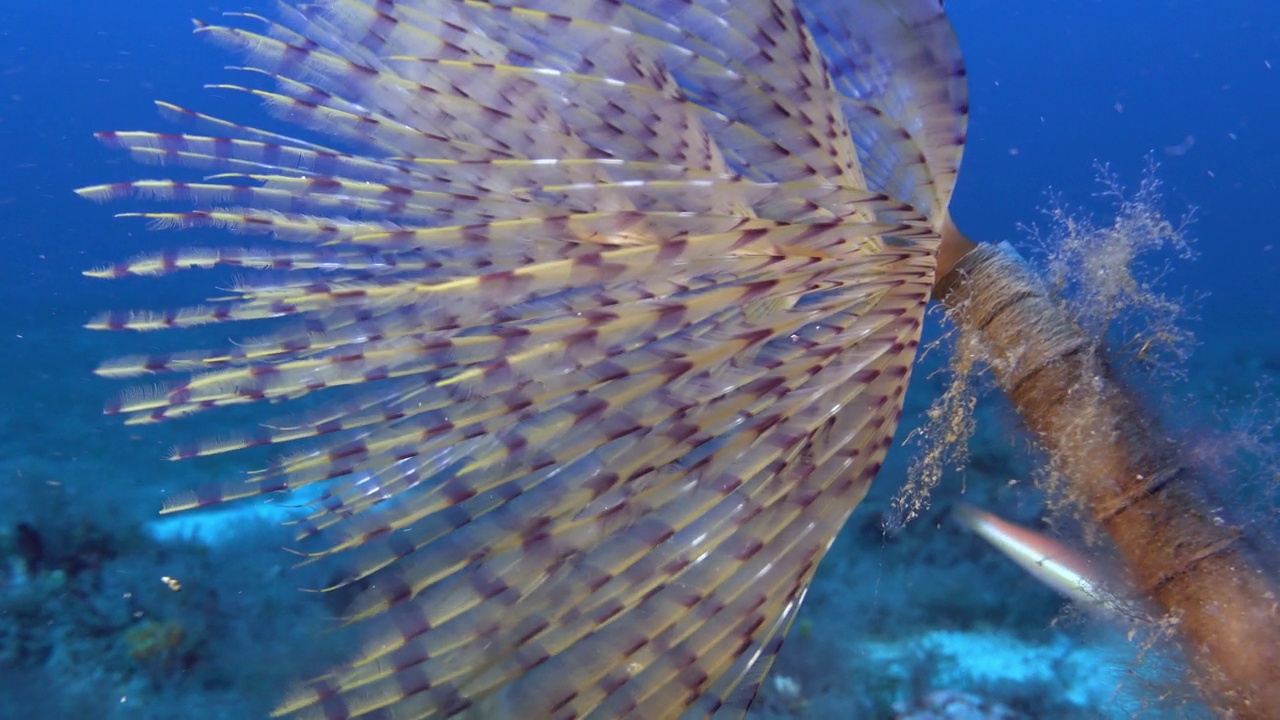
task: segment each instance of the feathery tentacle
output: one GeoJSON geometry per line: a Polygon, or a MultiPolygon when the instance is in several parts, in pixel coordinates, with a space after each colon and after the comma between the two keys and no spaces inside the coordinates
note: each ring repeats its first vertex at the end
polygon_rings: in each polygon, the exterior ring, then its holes
{"type": "Polygon", "coordinates": [[[90,328],[146,330],[252,320],[272,327],[233,346],[109,360],[98,371],[106,377],[176,374],[166,385],[127,392],[107,407],[130,422],[159,422],[234,404],[334,395],[336,399],[246,433],[175,447],[176,459],[286,443],[292,449],[238,482],[170,498],[165,512],[313,486],[294,521],[304,563],[330,559],[345,567],[334,586],[368,582],[344,615],[365,627],[368,641],[347,664],[297,687],[276,711],[296,718],[577,717],[720,717],[744,713],[794,618],[816,566],[880,467],[898,420],[932,280],[937,233],[957,172],[967,116],[963,64],[939,0],[552,0],[329,0],[282,9],[279,20],[231,13],[253,29],[197,23],[197,34],[240,54],[245,85],[213,85],[259,98],[272,114],[330,137],[326,145],[160,103],[161,114],[191,129],[188,133],[108,132],[98,137],[144,162],[216,173],[205,178],[138,180],[84,187],[79,194],[100,202],[137,196],[186,208],[130,213],[164,229],[212,226],[268,237],[261,247],[196,248],[149,255],[88,272],[104,279],[224,266],[259,272],[201,308],[102,315],[90,328]]]}

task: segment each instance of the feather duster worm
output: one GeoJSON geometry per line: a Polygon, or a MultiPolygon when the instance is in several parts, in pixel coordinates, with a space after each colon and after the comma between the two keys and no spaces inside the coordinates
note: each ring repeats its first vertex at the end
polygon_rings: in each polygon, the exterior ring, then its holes
{"type": "Polygon", "coordinates": [[[517,3],[462,0],[328,0],[284,9],[278,21],[240,14],[247,29],[198,24],[196,33],[243,55],[249,76],[272,88],[217,85],[261,98],[275,115],[333,138],[331,147],[160,103],[161,114],[208,128],[208,133],[103,132],[100,139],[145,161],[215,170],[201,181],[139,180],[83,188],[80,194],[99,201],[138,196],[191,203],[190,211],[128,213],[166,227],[214,226],[273,237],[266,246],[179,250],[99,268],[94,276],[150,275],[223,265],[288,272],[245,282],[207,307],[103,315],[90,327],[136,331],[279,318],[270,333],[226,348],[111,360],[99,372],[110,377],[177,374],[170,385],[126,394],[107,408],[133,422],[161,421],[236,403],[289,399],[348,385],[346,399],[237,437],[181,445],[174,457],[204,456],[264,444],[302,445],[239,483],[171,499],[166,512],[317,485],[298,533],[312,559],[339,556],[347,583],[368,579],[348,618],[365,626],[369,641],[346,665],[296,688],[277,710],[295,717],[703,717],[745,710],[794,617],[817,564],[876,473],[895,429],[933,279],[937,234],[957,171],[966,120],[965,71],[939,0],[694,0],[531,0],[517,3]]]}

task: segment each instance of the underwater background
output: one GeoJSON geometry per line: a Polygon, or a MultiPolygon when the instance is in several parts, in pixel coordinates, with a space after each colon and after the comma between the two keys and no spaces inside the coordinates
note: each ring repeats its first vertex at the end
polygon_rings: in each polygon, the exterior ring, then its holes
{"type": "MultiPolygon", "coordinates": [[[[352,640],[333,629],[333,602],[297,588],[323,582],[322,569],[289,570],[288,535],[251,513],[215,523],[157,524],[162,498],[253,462],[241,455],[174,464],[163,459],[175,441],[255,418],[252,407],[165,426],[124,427],[100,409],[121,388],[91,374],[100,361],[117,355],[192,344],[189,339],[92,333],[81,325],[103,309],[185,306],[209,293],[189,276],[106,283],[81,276],[85,269],[180,242],[74,196],[77,187],[150,174],[94,140],[93,131],[165,128],[152,107],[155,99],[243,118],[260,118],[252,102],[200,88],[226,79],[227,53],[190,37],[190,17],[214,20],[223,11],[271,12],[270,3],[216,4],[170,0],[23,2],[0,4],[0,378],[0,718],[234,718],[263,716],[292,680],[324,669],[352,640]]],[[[1174,220],[1191,213],[1194,261],[1169,253],[1144,259],[1163,292],[1181,299],[1197,342],[1173,373],[1153,374],[1143,389],[1204,465],[1221,469],[1219,496],[1266,528],[1277,525],[1265,480],[1275,472],[1275,380],[1280,371],[1280,235],[1275,231],[1280,125],[1280,4],[1258,0],[1146,0],[1016,4],[971,0],[947,4],[968,63],[972,109],[970,133],[952,214],[975,241],[1007,241],[1037,257],[1025,226],[1046,224],[1050,192],[1106,225],[1115,209],[1097,181],[1100,163],[1133,190],[1153,159],[1162,188],[1161,211],[1174,220]]],[[[1047,498],[1032,485],[1040,461],[994,392],[983,395],[967,468],[944,479],[923,516],[901,528],[886,529],[885,516],[918,447],[904,441],[944,384],[942,351],[922,358],[891,459],[831,550],[752,717],[788,718],[991,717],[1198,717],[1198,704],[1180,681],[1177,654],[1156,639],[1149,654],[1117,623],[1086,618],[946,516],[958,498],[1078,544],[1069,517],[1045,524],[1047,498]],[[972,715],[942,715],[948,703],[972,715]]],[[[193,230],[181,243],[217,243],[217,230],[193,230]]]]}

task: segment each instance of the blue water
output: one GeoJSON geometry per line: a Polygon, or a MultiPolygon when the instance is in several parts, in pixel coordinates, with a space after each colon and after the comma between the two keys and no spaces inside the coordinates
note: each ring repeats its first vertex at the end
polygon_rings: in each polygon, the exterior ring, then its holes
{"type": "Polygon", "coordinates": [[[1031,221],[1050,186],[1082,204],[1088,202],[1094,160],[1108,163],[1123,176],[1135,177],[1146,153],[1153,152],[1166,183],[1171,212],[1193,205],[1197,210],[1201,257],[1179,281],[1214,293],[1203,309],[1206,320],[1229,323],[1246,311],[1250,319],[1275,322],[1277,305],[1272,288],[1280,262],[1280,248],[1256,218],[1274,203],[1279,182],[1266,160],[1280,153],[1280,134],[1273,119],[1280,106],[1280,75],[1275,58],[1280,46],[1280,7],[1267,2],[1077,2],[1048,9],[1008,9],[1005,3],[980,1],[956,3],[952,13],[968,62],[973,111],[970,140],[954,209],[959,222],[979,238],[1015,237],[1014,224],[1031,221]],[[1184,155],[1169,155],[1163,148],[1181,145],[1190,136],[1195,142],[1184,155]]]}
{"type": "MultiPolygon", "coordinates": [[[[101,403],[119,388],[90,374],[103,357],[171,346],[173,338],[108,338],[80,327],[104,308],[167,307],[206,295],[204,278],[110,283],[84,278],[79,271],[160,247],[218,240],[217,233],[190,232],[181,239],[153,233],[71,193],[84,184],[163,175],[98,145],[91,133],[111,129],[164,129],[151,104],[155,98],[257,121],[251,104],[201,89],[201,83],[227,81],[225,53],[191,38],[189,17],[213,20],[221,10],[271,10],[268,3],[215,5],[178,0],[0,2],[0,214],[4,252],[0,277],[0,553],[14,557],[20,522],[40,531],[47,555],[89,554],[91,567],[117,573],[89,589],[103,621],[66,617],[87,607],[59,584],[41,591],[38,609],[6,598],[0,606],[0,717],[246,717],[277,698],[287,679],[318,668],[309,661],[328,610],[311,595],[300,601],[276,536],[246,537],[236,549],[159,549],[129,529],[151,518],[164,493],[240,465],[238,457],[191,468],[162,461],[168,446],[192,429],[130,429],[100,415],[101,403]],[[141,640],[124,632],[148,619],[186,623],[174,656],[139,660],[131,654],[141,640]],[[159,582],[166,562],[180,564],[184,589],[177,595],[159,582]]],[[[969,141],[953,209],[958,224],[975,240],[1022,242],[1019,225],[1040,222],[1048,190],[1104,217],[1095,163],[1108,163],[1123,182],[1136,186],[1149,157],[1157,161],[1170,216],[1194,209],[1195,263],[1176,262],[1161,282],[1176,295],[1200,295],[1191,328],[1201,340],[1182,384],[1160,387],[1156,395],[1179,398],[1184,427],[1218,437],[1253,404],[1263,426],[1275,406],[1263,387],[1280,373],[1280,234],[1275,229],[1280,138],[1280,4],[1263,0],[1148,0],[1030,3],[971,0],[949,4],[969,67],[972,114],[969,141]]],[[[1066,641],[1048,624],[1063,608],[1055,596],[934,515],[890,538],[879,521],[911,455],[899,449],[828,564],[779,670],[799,680],[807,701],[794,707],[774,696],[767,717],[887,717],[882,697],[963,682],[900,667],[856,649],[859,637],[890,643],[913,627],[1006,631],[1040,646],[1109,644],[1116,630],[1080,622],[1066,641]],[[835,634],[842,640],[824,645],[812,638],[835,634]]],[[[984,412],[968,490],[1028,522],[1042,510],[1039,494],[973,488],[979,480],[1002,483],[1035,470],[1013,423],[994,402],[984,412]]],[[[1004,699],[1034,717],[1033,696],[1068,691],[1070,677],[1053,684],[957,687],[1004,699]]],[[[922,373],[907,411],[919,413],[939,386],[922,373]]],[[[0,597],[13,594],[13,574],[0,567],[0,597]]],[[[961,490],[958,478],[934,500],[940,507],[961,490]]],[[[1065,705],[1044,704],[1038,711],[1066,713],[1065,705]]]]}

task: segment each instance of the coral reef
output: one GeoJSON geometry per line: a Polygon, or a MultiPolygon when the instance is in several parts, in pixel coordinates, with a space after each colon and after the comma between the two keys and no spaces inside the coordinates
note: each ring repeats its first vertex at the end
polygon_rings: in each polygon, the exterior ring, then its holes
{"type": "MultiPolygon", "coordinates": [[[[276,582],[280,567],[243,560],[254,555],[279,560],[280,529],[264,526],[239,533],[235,553],[184,539],[154,540],[141,525],[118,517],[118,526],[105,524],[112,515],[87,515],[84,509],[61,504],[57,513],[29,513],[27,519],[6,522],[0,530],[0,681],[0,704],[6,717],[178,718],[195,716],[232,719],[263,716],[277,688],[306,666],[298,657],[326,657],[312,630],[295,629],[294,620],[312,628],[331,612],[313,596],[276,582]],[[52,693],[30,692],[32,688],[58,688],[52,693]]],[[[304,571],[298,580],[318,582],[304,571]]]]}
{"type": "Polygon", "coordinates": [[[991,703],[974,694],[949,690],[932,692],[912,704],[904,702],[895,704],[895,720],[1018,720],[1022,717],[1010,709],[998,703],[991,703]]]}

